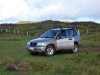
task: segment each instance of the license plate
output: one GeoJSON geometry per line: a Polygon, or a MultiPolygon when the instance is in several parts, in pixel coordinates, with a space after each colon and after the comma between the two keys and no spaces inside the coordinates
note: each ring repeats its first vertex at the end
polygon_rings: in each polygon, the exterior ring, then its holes
{"type": "Polygon", "coordinates": [[[28,48],[31,50],[34,50],[34,48],[32,47],[28,48]]]}

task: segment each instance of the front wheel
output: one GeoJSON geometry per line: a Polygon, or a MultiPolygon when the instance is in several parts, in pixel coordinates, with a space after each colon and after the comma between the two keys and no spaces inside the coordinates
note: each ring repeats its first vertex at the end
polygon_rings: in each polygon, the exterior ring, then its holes
{"type": "Polygon", "coordinates": [[[78,44],[74,44],[74,48],[69,51],[72,53],[76,53],[78,50],[78,44]]]}
{"type": "Polygon", "coordinates": [[[46,56],[50,56],[54,55],[55,51],[55,49],[52,45],[48,45],[45,50],[45,52],[46,56]]]}

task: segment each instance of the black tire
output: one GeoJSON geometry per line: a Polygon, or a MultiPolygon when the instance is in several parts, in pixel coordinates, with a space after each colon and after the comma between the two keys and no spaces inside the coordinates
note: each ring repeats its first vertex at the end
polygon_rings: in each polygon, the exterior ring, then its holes
{"type": "Polygon", "coordinates": [[[76,53],[77,52],[79,47],[78,44],[75,43],[74,46],[74,48],[69,51],[72,53],[76,53]]]}
{"type": "Polygon", "coordinates": [[[55,54],[55,49],[52,45],[48,45],[45,50],[45,55],[47,56],[51,56],[55,54]]]}
{"type": "Polygon", "coordinates": [[[38,55],[40,53],[38,52],[30,52],[31,55],[38,55]]]}

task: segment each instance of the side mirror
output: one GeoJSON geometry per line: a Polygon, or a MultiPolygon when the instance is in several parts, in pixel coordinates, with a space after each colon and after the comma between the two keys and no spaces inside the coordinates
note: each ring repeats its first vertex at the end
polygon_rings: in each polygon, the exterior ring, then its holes
{"type": "Polygon", "coordinates": [[[60,39],[59,35],[58,37],[57,35],[56,39],[60,39]]]}

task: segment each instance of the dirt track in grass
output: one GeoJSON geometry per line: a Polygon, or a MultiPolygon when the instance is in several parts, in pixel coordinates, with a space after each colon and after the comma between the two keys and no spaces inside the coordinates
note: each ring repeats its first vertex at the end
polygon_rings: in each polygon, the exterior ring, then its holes
{"type": "Polygon", "coordinates": [[[86,50],[93,51],[100,52],[100,48],[98,47],[88,47],[86,48],[84,47],[79,48],[82,50],[86,50]]]}

